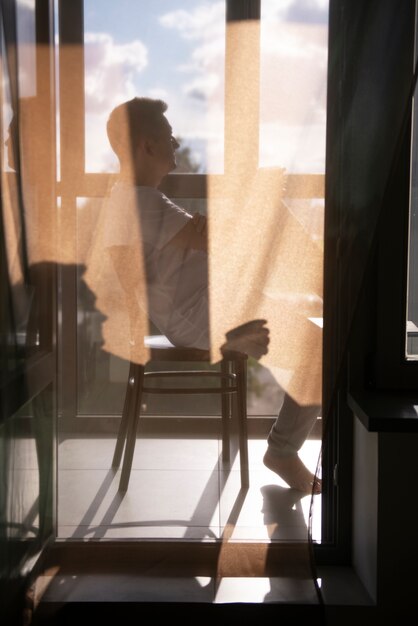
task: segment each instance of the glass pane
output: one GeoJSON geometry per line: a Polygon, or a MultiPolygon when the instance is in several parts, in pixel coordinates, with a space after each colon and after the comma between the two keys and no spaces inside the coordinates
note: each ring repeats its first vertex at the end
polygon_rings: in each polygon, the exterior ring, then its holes
{"type": "MultiPolygon", "coordinates": [[[[322,332],[322,262],[325,150],[325,109],[327,14],[321,3],[295,12],[294,5],[264,1],[261,22],[241,10],[253,3],[230,3],[226,24],[225,2],[142,2],[100,3],[88,0],[84,3],[86,172],[102,172],[101,176],[84,176],[78,188],[67,172],[62,201],[65,211],[76,217],[77,275],[69,280],[70,320],[78,351],[69,351],[72,378],[63,385],[77,383],[70,397],[78,400],[61,433],[60,468],[64,489],[60,492],[60,535],[78,537],[167,537],[220,538],[227,530],[241,491],[240,464],[244,448],[228,457],[224,455],[219,398],[150,396],[142,399],[142,413],[159,418],[139,421],[130,491],[117,508],[108,505],[117,492],[122,467],[112,463],[116,436],[120,432],[130,361],[140,365],[147,359],[131,357],[139,342],[131,341],[130,328],[138,329],[142,349],[145,335],[157,329],[149,320],[165,301],[166,292],[148,308],[149,285],[161,287],[146,262],[164,249],[163,274],[175,279],[166,281],[169,331],[177,331],[177,295],[188,283],[175,272],[183,266],[172,237],[160,241],[165,215],[154,229],[156,244],[146,230],[155,213],[143,197],[151,187],[164,206],[172,206],[156,187],[161,186],[170,200],[191,213],[198,211],[209,219],[209,255],[191,276],[199,274],[211,306],[210,347],[218,348],[229,332],[256,318],[268,318],[274,348],[266,359],[249,358],[247,382],[249,423],[251,445],[251,487],[233,539],[306,540],[311,488],[321,443],[318,435],[322,332]],[[158,185],[147,184],[132,165],[131,143],[122,143],[122,153],[130,162],[117,184],[128,184],[128,195],[102,201],[119,165],[107,141],[106,122],[112,108],[137,95],[163,98],[168,104],[167,118],[175,136],[181,138],[180,157],[182,170],[220,176],[160,176],[158,185]],[[293,483],[274,476],[263,462],[269,430],[284,405],[286,426],[306,417],[299,431],[305,468],[304,483],[294,502],[285,498],[293,483]],[[283,492],[286,506],[298,511],[298,523],[287,533],[279,519],[283,492]],[[85,487],[78,511],[73,507],[74,479],[85,487]],[[129,250],[121,273],[115,271],[113,252],[129,250]],[[217,430],[206,438],[206,425],[217,421],[217,430]],[[125,278],[138,280],[131,291],[125,288],[125,278]],[[129,305],[136,298],[135,320],[129,305]],[[179,478],[189,488],[180,493],[179,478]],[[216,415],[217,420],[201,418],[216,415]]],[[[150,143],[173,147],[172,137],[151,135],[150,143]]],[[[137,137],[130,125],[128,139],[137,137]]],[[[201,290],[192,293],[200,303],[201,290]]],[[[318,526],[314,539],[321,540],[318,526]]]]}
{"type": "Polygon", "coordinates": [[[260,167],[282,167],[289,173],[312,174],[325,174],[326,90],[328,35],[328,2],[323,1],[310,3],[298,2],[291,3],[274,0],[261,0],[261,20],[260,95],[260,167]]]}
{"type": "Polygon", "coordinates": [[[161,98],[169,103],[174,128],[181,145],[177,171],[200,172],[221,172],[223,168],[223,125],[225,30],[225,2],[199,4],[191,0],[162,0],[152,1],[125,0],[117,3],[86,0],[84,4],[85,34],[85,99],[86,143],[86,172],[118,171],[118,162],[108,143],[106,135],[106,121],[113,107],[128,99],[138,96],[161,98]]]}
{"type": "MultiPolygon", "coordinates": [[[[89,246],[92,240],[103,202],[97,198],[79,198],[77,205],[77,253],[79,261],[77,283],[77,345],[78,409],[79,415],[118,415],[121,411],[125,394],[129,368],[129,362],[103,349],[102,326],[106,318],[97,307],[95,295],[85,282],[83,275],[88,262],[89,246]]],[[[274,415],[283,394],[282,390],[271,373],[254,359],[250,358],[248,364],[248,377],[247,398],[249,415],[274,415]]],[[[172,397],[150,396],[143,408],[144,414],[157,415],[217,415],[220,410],[219,399],[208,395],[199,399],[198,404],[194,398],[179,395],[173,403],[172,397]]],[[[180,198],[176,200],[185,210],[198,210],[204,214],[207,209],[207,200],[201,199],[180,198]]],[[[201,369],[201,365],[188,364],[188,368],[201,369]]],[[[194,382],[195,386],[202,383],[194,382]]],[[[170,369],[168,366],[160,369],[170,369]]]]}

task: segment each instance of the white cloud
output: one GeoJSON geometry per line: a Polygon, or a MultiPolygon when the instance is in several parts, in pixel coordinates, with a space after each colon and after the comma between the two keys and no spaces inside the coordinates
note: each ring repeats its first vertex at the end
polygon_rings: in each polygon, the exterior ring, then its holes
{"type": "Polygon", "coordinates": [[[117,161],[111,150],[107,139],[106,128],[106,121],[111,110],[120,103],[137,95],[137,90],[135,83],[137,76],[148,66],[148,50],[140,40],[135,40],[122,44],[117,44],[109,33],[85,33],[85,99],[86,121],[86,165],[87,171],[115,171],[117,167],[117,161]]]}
{"type": "Polygon", "coordinates": [[[303,23],[327,23],[328,19],[328,7],[329,3],[328,0],[294,0],[289,6],[285,16],[288,21],[303,23]]]}
{"type": "Polygon", "coordinates": [[[262,15],[262,19],[268,21],[272,19],[283,19],[286,15],[291,5],[293,4],[294,0],[263,0],[261,6],[262,15]]]}
{"type": "Polygon", "coordinates": [[[177,70],[181,73],[186,73],[194,77],[183,85],[182,92],[192,99],[203,101],[208,98],[223,98],[223,89],[225,42],[225,2],[213,2],[197,5],[193,11],[178,10],[167,13],[160,18],[160,23],[165,27],[177,31],[182,39],[197,42],[186,63],[178,65],[177,70]]]}
{"type": "Polygon", "coordinates": [[[178,30],[183,38],[187,39],[198,40],[204,37],[209,40],[211,40],[219,35],[220,25],[222,29],[225,21],[225,2],[207,2],[197,6],[193,11],[186,11],[182,9],[173,11],[161,16],[160,23],[165,27],[178,30]]]}
{"type": "Polygon", "coordinates": [[[135,80],[136,76],[144,70],[148,63],[148,51],[144,44],[138,40],[123,44],[117,44],[109,33],[85,33],[85,79],[86,113],[108,113],[117,104],[136,95],[135,80]]]}
{"type": "Polygon", "coordinates": [[[224,61],[225,47],[225,31],[223,30],[218,37],[210,41],[205,40],[193,50],[189,58],[185,64],[181,64],[178,68],[179,71],[184,72],[202,72],[211,67],[221,68],[224,61]]]}
{"type": "Polygon", "coordinates": [[[267,20],[276,19],[282,21],[304,23],[326,23],[328,15],[329,0],[263,0],[261,6],[262,18],[267,20]]]}
{"type": "Polygon", "coordinates": [[[327,27],[322,24],[285,23],[272,21],[264,26],[262,33],[261,81],[261,99],[262,123],[268,123],[276,121],[285,124],[308,127],[313,124],[322,123],[325,132],[327,69],[327,27]]]}
{"type": "Polygon", "coordinates": [[[209,73],[205,76],[200,76],[185,85],[184,86],[183,90],[185,94],[197,100],[201,100],[205,101],[214,94],[220,85],[220,79],[218,74],[213,73],[209,73]]]}
{"type": "Polygon", "coordinates": [[[163,88],[152,88],[148,90],[147,95],[148,97],[156,99],[167,100],[169,94],[167,90],[163,88]]]}
{"type": "Polygon", "coordinates": [[[325,124],[315,123],[295,125],[283,124],[279,120],[261,124],[260,133],[260,167],[285,167],[288,173],[297,173],[320,174],[324,173],[325,165],[325,124]]]}
{"type": "Polygon", "coordinates": [[[265,55],[280,56],[289,59],[296,58],[305,59],[309,59],[313,62],[317,62],[326,61],[327,55],[327,27],[323,25],[297,24],[288,23],[277,20],[263,22],[261,31],[262,43],[262,48],[265,55]]]}

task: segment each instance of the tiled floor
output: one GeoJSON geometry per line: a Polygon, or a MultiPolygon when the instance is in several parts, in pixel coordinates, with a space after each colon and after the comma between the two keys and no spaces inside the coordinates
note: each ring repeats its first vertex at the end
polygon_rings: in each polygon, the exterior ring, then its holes
{"type": "MultiPolygon", "coordinates": [[[[220,442],[215,438],[168,438],[138,437],[136,445],[133,466],[128,491],[124,494],[117,492],[120,472],[110,469],[116,437],[83,436],[62,439],[58,451],[59,476],[58,491],[58,537],[83,539],[187,538],[208,540],[221,537],[227,528],[229,538],[238,540],[303,541],[308,540],[308,527],[310,512],[312,537],[316,541],[320,541],[321,496],[304,496],[288,486],[262,464],[262,459],[265,449],[265,439],[249,439],[250,485],[248,490],[240,493],[239,461],[237,456],[230,470],[220,463],[220,442]]],[[[302,459],[313,472],[316,468],[321,442],[315,438],[306,442],[301,452],[302,459]]]]}
{"type": "MultiPolygon", "coordinates": [[[[262,459],[265,449],[265,438],[249,439],[250,488],[241,492],[238,457],[229,471],[220,461],[220,441],[211,437],[189,438],[138,437],[129,489],[125,495],[118,493],[119,472],[110,469],[115,442],[115,436],[101,437],[82,435],[78,437],[63,438],[58,449],[59,478],[58,489],[58,539],[73,552],[70,539],[124,539],[200,539],[208,541],[220,538],[249,542],[307,542],[310,514],[313,541],[320,541],[321,513],[321,496],[309,497],[288,488],[277,476],[263,466],[262,459]]],[[[353,597],[353,603],[369,604],[371,600],[352,572],[345,573],[331,568],[321,568],[318,581],[320,593],[313,580],[308,551],[303,559],[284,567],[285,572],[276,576],[196,575],[179,576],[149,575],[128,567],[121,572],[100,569],[84,571],[82,563],[75,558],[73,572],[70,565],[48,569],[36,582],[36,597],[40,599],[40,611],[49,616],[57,608],[74,603],[110,603],[173,602],[226,604],[231,603],[276,603],[320,607],[320,596],[330,603],[347,603],[347,588],[353,597]],[[291,574],[293,566],[299,569],[299,575],[291,574]]],[[[301,457],[311,470],[315,472],[321,445],[320,439],[309,439],[302,448],[301,457]]],[[[26,441],[21,449],[22,467],[26,472],[34,462],[34,446],[26,441]]],[[[88,541],[87,545],[94,546],[95,542],[88,541]]]]}
{"type": "MultiPolygon", "coordinates": [[[[312,539],[320,542],[321,512],[321,496],[305,496],[289,488],[262,464],[266,437],[249,439],[250,488],[241,493],[238,458],[229,472],[219,461],[221,442],[211,437],[187,438],[138,437],[130,485],[124,497],[118,493],[119,472],[110,470],[116,436],[101,437],[84,435],[62,439],[58,451],[59,478],[58,487],[58,541],[74,557],[73,539],[110,539],[105,545],[115,545],[113,540],[158,539],[201,539],[208,541],[219,538],[248,542],[307,542],[311,503],[312,539]]],[[[75,554],[75,571],[62,570],[54,564],[36,582],[36,596],[48,615],[64,603],[85,602],[152,602],[271,603],[318,605],[319,596],[311,573],[308,549],[305,560],[297,561],[304,572],[303,576],[280,572],[275,576],[234,575],[152,576],[128,567],[127,571],[112,571],[108,568],[84,571],[80,551],[75,554]]],[[[13,514],[16,521],[22,520],[18,537],[36,536],[38,521],[39,472],[36,447],[33,438],[18,438],[15,443],[15,479],[19,485],[19,501],[13,514]]],[[[351,568],[318,568],[320,594],[327,604],[371,604],[371,600],[351,568]]],[[[301,451],[301,457],[311,470],[315,470],[322,441],[314,438],[307,441],[301,451]]],[[[95,542],[87,541],[88,546],[96,546],[95,542]]]]}

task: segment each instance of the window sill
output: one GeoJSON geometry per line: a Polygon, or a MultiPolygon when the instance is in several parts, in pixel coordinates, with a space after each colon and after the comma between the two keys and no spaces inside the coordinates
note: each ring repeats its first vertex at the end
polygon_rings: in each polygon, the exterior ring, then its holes
{"type": "Polygon", "coordinates": [[[38,611],[41,615],[54,613],[66,605],[73,606],[89,604],[128,604],[139,605],[146,603],[196,605],[245,605],[250,606],[271,604],[285,606],[304,607],[306,614],[313,610],[313,616],[320,606],[340,608],[346,607],[371,608],[375,606],[352,569],[347,567],[324,567],[318,572],[321,583],[321,601],[317,596],[312,580],[295,577],[228,577],[215,580],[210,577],[194,577],[126,575],[106,573],[91,575],[50,575],[39,578],[36,584],[37,596],[43,595],[38,606],[38,611]]]}
{"type": "Polygon", "coordinates": [[[369,432],[418,432],[418,392],[404,393],[406,392],[382,391],[363,391],[353,391],[348,393],[348,404],[360,421],[369,432]]]}

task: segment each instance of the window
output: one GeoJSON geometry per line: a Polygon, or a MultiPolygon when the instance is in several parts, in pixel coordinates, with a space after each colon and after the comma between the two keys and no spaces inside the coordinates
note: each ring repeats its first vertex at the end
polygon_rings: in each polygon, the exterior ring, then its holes
{"type": "MultiPolygon", "coordinates": [[[[105,124],[110,108],[120,99],[139,93],[167,99],[176,135],[181,139],[181,166],[162,182],[165,194],[187,207],[197,206],[215,222],[229,219],[225,208],[232,197],[236,207],[244,189],[249,200],[239,220],[246,245],[217,246],[223,262],[211,268],[210,276],[220,276],[225,294],[243,285],[237,298],[250,311],[253,302],[236,273],[223,271],[233,257],[239,267],[252,266],[249,283],[255,291],[263,284],[263,297],[275,303],[276,309],[295,307],[294,292],[311,311],[307,324],[305,363],[312,369],[309,333],[314,331],[316,349],[320,345],[322,328],[322,283],[328,20],[328,4],[320,2],[305,12],[296,6],[270,1],[243,3],[234,1],[185,5],[162,2],[148,4],[124,2],[125,14],[110,3],[98,10],[94,1],[58,2],[58,64],[59,182],[57,187],[61,261],[59,270],[60,326],[60,428],[63,436],[70,431],[116,433],[126,382],[128,364],[119,355],[103,351],[101,329],[105,316],[82,279],[106,192],[115,179],[116,163],[105,136],[105,124]],[[280,245],[275,211],[279,203],[286,216],[280,226],[297,237],[292,244],[280,245]],[[251,245],[255,232],[263,246],[259,265],[253,261],[257,247],[251,245]],[[274,252],[276,265],[286,261],[296,270],[291,273],[273,271],[274,252]],[[164,34],[170,51],[154,45],[155,33],[164,34]],[[297,274],[302,267],[306,278],[298,283],[297,274]]],[[[263,433],[274,419],[290,377],[286,365],[269,366],[251,362],[248,401],[251,427],[263,433]]],[[[170,414],[210,418],[214,410],[210,403],[199,408],[183,404],[170,414]]],[[[148,406],[149,417],[166,417],[166,404],[148,406]]],[[[322,425],[319,418],[315,431],[319,438],[322,425]]],[[[318,376],[320,360],[312,359],[318,376]]],[[[242,307],[236,307],[237,320],[242,307]]]]}
{"type": "MultiPolygon", "coordinates": [[[[106,323],[106,314],[83,279],[91,244],[95,236],[103,200],[116,175],[117,164],[106,137],[106,120],[113,105],[137,94],[166,99],[170,121],[180,141],[180,166],[163,181],[163,192],[186,208],[198,206],[213,222],[230,229],[231,206],[238,210],[246,184],[245,211],[240,209],[234,231],[242,233],[228,247],[214,237],[213,244],[221,260],[210,267],[209,277],[217,276],[227,299],[242,284],[234,317],[238,320],[243,307],[252,310],[245,282],[233,278],[240,264],[252,269],[248,284],[253,285],[256,308],[261,300],[257,285],[263,285],[263,296],[273,310],[291,310],[298,298],[311,312],[305,328],[305,367],[320,374],[320,354],[312,349],[321,345],[321,320],[328,17],[327,2],[306,13],[270,0],[261,3],[220,2],[186,6],[163,1],[150,4],[124,2],[124,13],[111,4],[98,8],[93,0],[59,5],[60,163],[60,218],[63,249],[69,260],[77,259],[77,266],[61,267],[61,379],[62,383],[60,432],[113,432],[117,427],[127,381],[128,361],[103,347],[102,325],[106,323]],[[255,222],[261,247],[255,263],[255,246],[248,255],[255,222]],[[280,240],[281,229],[295,239],[284,244],[280,240]],[[277,228],[278,210],[283,210],[281,226],[277,228]],[[293,270],[275,271],[284,263],[293,270]],[[167,46],[155,45],[161,36],[167,46]]],[[[263,433],[275,418],[294,364],[271,366],[249,361],[248,403],[251,426],[263,433]]],[[[170,406],[170,415],[201,415],[208,423],[215,410],[211,402],[197,406],[186,401],[170,406]]],[[[145,411],[150,417],[167,416],[167,402],[150,399],[145,411]]],[[[224,332],[217,319],[216,309],[210,321],[216,332],[224,332]]],[[[290,327],[282,335],[282,341],[291,335],[290,327]]],[[[321,432],[320,418],[315,433],[321,432]]]]}

